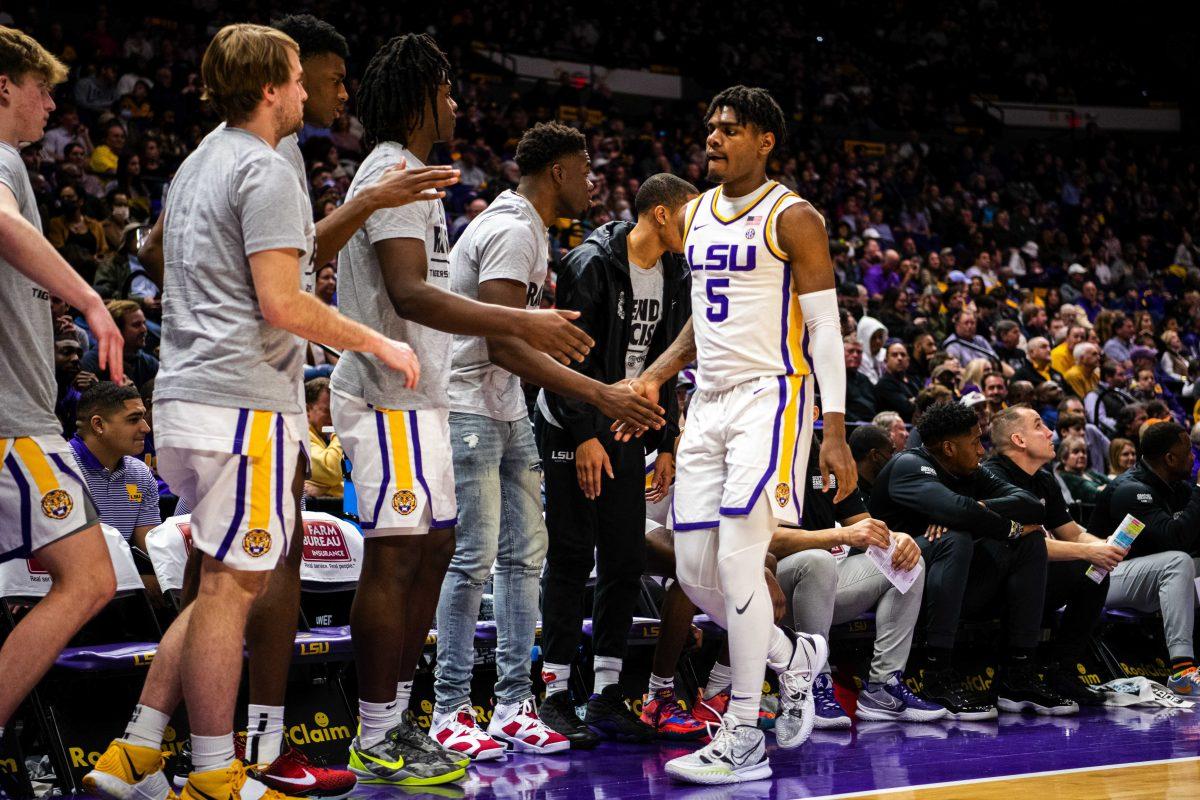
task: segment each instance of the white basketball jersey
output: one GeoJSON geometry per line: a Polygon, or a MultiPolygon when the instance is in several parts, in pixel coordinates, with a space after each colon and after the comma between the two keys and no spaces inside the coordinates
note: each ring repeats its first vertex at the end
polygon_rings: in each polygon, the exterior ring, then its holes
{"type": "Polygon", "coordinates": [[[723,199],[721,186],[707,192],[690,204],[685,215],[684,252],[692,273],[692,318],[697,351],[696,386],[703,391],[723,390],[752,379],[768,376],[806,375],[811,373],[807,334],[791,276],[791,267],[777,242],[776,223],[781,213],[801,199],[781,184],[769,180],[742,204],[723,199]]]}

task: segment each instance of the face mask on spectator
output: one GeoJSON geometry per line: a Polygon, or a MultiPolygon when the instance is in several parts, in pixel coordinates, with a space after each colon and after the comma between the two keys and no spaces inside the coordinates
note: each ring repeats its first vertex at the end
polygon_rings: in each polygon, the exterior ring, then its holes
{"type": "Polygon", "coordinates": [[[129,220],[130,214],[130,208],[127,206],[115,206],[112,211],[112,215],[113,219],[120,223],[124,224],[129,220]]]}

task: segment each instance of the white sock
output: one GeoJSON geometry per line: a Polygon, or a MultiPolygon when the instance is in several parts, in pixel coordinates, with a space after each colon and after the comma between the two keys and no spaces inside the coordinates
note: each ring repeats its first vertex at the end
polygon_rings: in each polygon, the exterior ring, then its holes
{"type": "Polygon", "coordinates": [[[796,645],[793,641],[783,630],[776,626],[772,630],[768,651],[767,663],[770,668],[777,673],[785,671],[790,663],[795,650],[796,645]]]}
{"type": "Polygon", "coordinates": [[[568,664],[557,664],[544,661],[542,669],[542,679],[546,687],[546,696],[548,697],[556,693],[567,690],[572,667],[568,664]]]}
{"type": "Polygon", "coordinates": [[[729,665],[723,664],[717,661],[710,672],[704,693],[704,698],[711,698],[730,687],[732,680],[731,669],[729,665]]]}
{"type": "Polygon", "coordinates": [[[596,656],[593,663],[594,671],[594,694],[600,694],[606,687],[618,683],[622,665],[622,659],[614,657],[596,656]]]}
{"type": "Polygon", "coordinates": [[[235,751],[233,733],[231,731],[225,735],[209,736],[191,735],[192,767],[194,772],[204,772],[227,767],[235,760],[235,751]]]}
{"type": "Polygon", "coordinates": [[[284,733],[284,707],[255,704],[250,704],[248,708],[246,758],[248,764],[270,764],[278,758],[281,752],[284,733]]]}
{"type": "Polygon", "coordinates": [[[674,676],[664,678],[657,675],[652,672],[649,679],[648,694],[654,695],[657,691],[665,689],[674,689],[674,676]]]}
{"type": "Polygon", "coordinates": [[[359,745],[361,749],[368,749],[383,741],[387,732],[399,722],[398,704],[394,701],[387,703],[373,703],[360,700],[359,705],[360,726],[359,745]]]}
{"type": "Polygon", "coordinates": [[[402,717],[409,707],[413,686],[413,681],[402,681],[397,683],[396,694],[396,701],[398,713],[402,717]]]}
{"type": "Polygon", "coordinates": [[[169,722],[170,716],[151,707],[139,704],[135,707],[125,731],[124,740],[131,744],[157,749],[162,748],[163,734],[169,722]]]}

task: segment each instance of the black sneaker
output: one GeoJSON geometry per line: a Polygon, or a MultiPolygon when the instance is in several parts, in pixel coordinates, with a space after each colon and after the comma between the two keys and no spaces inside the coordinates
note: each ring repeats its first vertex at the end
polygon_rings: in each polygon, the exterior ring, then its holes
{"type": "Polygon", "coordinates": [[[1005,667],[998,672],[995,685],[999,709],[1009,713],[1020,713],[1024,711],[1030,711],[1043,716],[1064,716],[1078,713],[1079,709],[1078,703],[1061,695],[1045,683],[1037,674],[1031,665],[1012,667],[1005,667]]]}
{"type": "Polygon", "coordinates": [[[1044,682],[1054,693],[1067,700],[1076,702],[1079,706],[1104,706],[1103,698],[1091,690],[1079,678],[1078,674],[1066,667],[1050,667],[1044,674],[1044,682]]]}
{"type": "Polygon", "coordinates": [[[644,723],[628,707],[618,685],[614,684],[607,687],[599,694],[593,694],[588,703],[584,721],[591,728],[606,738],[617,741],[640,743],[647,743],[654,739],[655,729],[644,723]]]}
{"type": "Polygon", "coordinates": [[[569,740],[572,749],[592,749],[599,743],[600,737],[587,726],[579,717],[568,690],[563,690],[547,696],[538,709],[539,716],[543,723],[569,740]]]}
{"type": "MultiPolygon", "coordinates": [[[[8,771],[6,767],[0,765],[0,799],[7,800],[32,800],[35,795],[27,774],[25,770],[8,771]]],[[[9,731],[0,737],[0,761],[10,761],[15,764],[18,760],[16,747],[10,747],[5,740],[9,735],[15,739],[16,735],[15,731],[9,731]]]]}
{"type": "Polygon", "coordinates": [[[968,688],[963,677],[951,668],[924,671],[922,678],[923,682],[921,696],[931,702],[946,708],[948,718],[965,721],[976,721],[994,719],[998,716],[997,708],[987,697],[968,688]]]}

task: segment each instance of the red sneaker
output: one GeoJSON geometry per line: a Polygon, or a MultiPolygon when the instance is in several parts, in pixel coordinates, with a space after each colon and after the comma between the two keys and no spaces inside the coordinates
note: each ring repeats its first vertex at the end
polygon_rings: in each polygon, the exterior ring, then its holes
{"type": "Polygon", "coordinates": [[[673,689],[660,689],[652,695],[647,695],[644,701],[640,720],[655,729],[659,738],[670,740],[685,741],[697,739],[705,735],[706,731],[705,723],[697,719],[680,706],[673,689]]]}
{"type": "MultiPolygon", "coordinates": [[[[727,711],[731,695],[731,689],[726,689],[710,698],[704,697],[702,689],[698,694],[692,710],[692,715],[707,727],[710,735],[714,734],[721,724],[722,718],[727,711]]],[[[771,707],[770,698],[764,697],[764,701],[760,705],[757,727],[764,730],[769,730],[774,727],[777,714],[771,707]]]]}
{"type": "MultiPolygon", "coordinates": [[[[286,796],[324,800],[341,800],[352,792],[357,782],[356,776],[348,770],[331,768],[312,764],[303,752],[291,746],[285,738],[281,755],[268,765],[247,765],[252,776],[271,789],[278,791],[286,796]]],[[[235,754],[240,759],[244,759],[246,739],[239,734],[235,739],[235,754]]]]}

